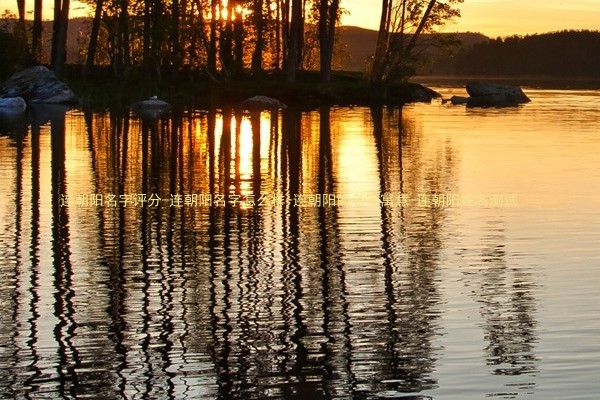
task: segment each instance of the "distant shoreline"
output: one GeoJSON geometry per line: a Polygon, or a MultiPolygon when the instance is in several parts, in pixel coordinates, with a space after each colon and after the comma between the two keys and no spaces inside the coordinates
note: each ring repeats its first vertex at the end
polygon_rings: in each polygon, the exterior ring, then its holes
{"type": "Polygon", "coordinates": [[[469,76],[447,75],[422,75],[412,77],[409,82],[419,83],[427,86],[450,87],[464,87],[467,82],[472,81],[482,81],[493,82],[516,85],[528,88],[553,89],[600,90],[600,78],[580,77],[533,76],[493,76],[477,75],[469,76]]]}

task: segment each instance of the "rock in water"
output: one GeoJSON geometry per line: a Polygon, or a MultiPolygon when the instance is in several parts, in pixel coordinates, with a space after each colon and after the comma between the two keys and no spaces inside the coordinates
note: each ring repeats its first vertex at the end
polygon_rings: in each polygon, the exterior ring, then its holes
{"type": "Polygon", "coordinates": [[[493,106],[491,107],[512,106],[532,101],[525,95],[525,94],[519,86],[495,84],[484,82],[470,82],[466,84],[466,89],[470,97],[468,100],[467,105],[471,107],[482,107],[493,106]]]}
{"type": "Polygon", "coordinates": [[[265,96],[254,96],[245,100],[241,104],[242,107],[249,110],[261,110],[265,109],[270,110],[278,109],[283,108],[281,109],[287,108],[287,105],[280,101],[276,99],[265,96]]]}
{"type": "Polygon", "coordinates": [[[144,118],[155,119],[161,117],[167,113],[172,107],[170,104],[164,101],[157,98],[157,96],[154,96],[149,99],[137,102],[131,105],[131,108],[137,113],[144,118]]]}
{"type": "Polygon", "coordinates": [[[26,108],[26,103],[24,99],[20,97],[12,97],[10,98],[0,98],[0,113],[19,113],[23,112],[26,108]]]}
{"type": "Polygon", "coordinates": [[[435,98],[442,98],[441,94],[425,86],[418,84],[411,84],[410,89],[410,94],[412,102],[431,102],[435,98]]]}
{"type": "Polygon", "coordinates": [[[469,98],[461,96],[455,96],[457,95],[450,97],[450,103],[454,105],[467,104],[469,100],[469,98]]]}
{"type": "Polygon", "coordinates": [[[20,97],[34,103],[76,103],[78,100],[73,91],[63,82],[57,78],[54,72],[43,66],[34,66],[14,74],[0,87],[0,97],[7,98],[20,97]]]}
{"type": "Polygon", "coordinates": [[[162,100],[159,100],[155,95],[149,99],[134,103],[131,107],[135,110],[139,110],[144,109],[150,110],[169,109],[173,107],[170,104],[162,100]]]}

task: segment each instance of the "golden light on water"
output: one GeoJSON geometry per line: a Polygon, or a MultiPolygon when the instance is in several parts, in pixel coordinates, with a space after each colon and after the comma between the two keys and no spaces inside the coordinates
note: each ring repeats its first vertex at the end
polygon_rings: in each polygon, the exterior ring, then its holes
{"type": "Polygon", "coordinates": [[[242,197],[252,195],[254,191],[254,184],[260,184],[257,179],[263,179],[262,175],[268,175],[265,179],[274,180],[276,175],[271,173],[279,166],[273,162],[276,155],[275,149],[271,148],[274,144],[271,135],[271,124],[273,123],[270,112],[264,112],[255,115],[245,114],[237,117],[232,116],[229,128],[230,132],[230,140],[223,142],[224,118],[222,113],[217,113],[215,121],[215,131],[208,134],[213,135],[216,147],[215,152],[217,165],[224,163],[223,154],[228,145],[231,152],[230,164],[223,173],[230,173],[232,185],[229,189],[234,191],[242,197]],[[259,146],[258,159],[255,159],[255,146],[259,146]],[[253,126],[252,118],[258,117],[260,121],[253,126]],[[259,136],[255,135],[253,129],[259,129],[259,136]],[[236,118],[241,118],[238,131],[238,123],[236,118]],[[257,167],[254,162],[260,163],[257,167]],[[258,143],[254,142],[258,139],[258,143]]]}
{"type": "Polygon", "coordinates": [[[378,187],[378,162],[375,154],[373,136],[371,127],[366,128],[364,119],[358,116],[340,121],[333,133],[333,151],[334,165],[337,165],[336,172],[339,184],[339,193],[356,195],[363,194],[368,197],[377,199],[378,187]]]}
{"type": "Polygon", "coordinates": [[[252,194],[253,164],[253,149],[255,145],[253,141],[253,134],[250,120],[247,116],[243,116],[241,122],[239,135],[235,136],[239,138],[240,146],[236,146],[236,150],[239,150],[239,168],[240,184],[239,191],[243,194],[252,194]]]}
{"type": "MultiPolygon", "coordinates": [[[[53,113],[49,123],[36,118],[0,132],[0,278],[3,309],[0,368],[7,373],[0,390],[21,398],[82,392],[96,398],[118,399],[128,392],[148,397],[156,393],[209,397],[280,396],[300,390],[326,389],[350,398],[361,385],[366,396],[419,390],[418,397],[462,397],[543,396],[555,380],[557,398],[596,398],[595,374],[600,357],[595,348],[600,327],[597,316],[600,221],[599,91],[557,91],[527,89],[532,103],[510,109],[473,109],[443,104],[410,104],[398,109],[347,107],[301,112],[292,108],[281,114],[194,110],[151,121],[120,112],[84,113],[76,110],[53,113]],[[410,196],[409,206],[261,206],[193,204],[171,207],[168,194],[229,193],[256,194],[258,184],[265,194],[361,193],[378,199],[380,192],[402,190],[410,196]],[[413,196],[423,193],[517,193],[518,207],[417,205],[413,196]],[[160,194],[166,201],[157,206],[124,204],[58,208],[59,194],[126,194],[143,192],[160,194]],[[298,381],[298,372],[317,373],[311,382],[298,381]],[[176,371],[192,371],[181,379],[169,379],[176,371]],[[97,381],[119,381],[111,389],[97,381]]],[[[449,95],[463,88],[439,88],[449,95]]]]}

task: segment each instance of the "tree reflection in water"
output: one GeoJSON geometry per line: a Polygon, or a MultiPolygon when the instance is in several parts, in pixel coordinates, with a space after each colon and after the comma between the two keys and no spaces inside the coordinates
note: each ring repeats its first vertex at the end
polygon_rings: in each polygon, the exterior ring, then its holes
{"type": "MultiPolygon", "coordinates": [[[[17,138],[16,218],[13,241],[16,289],[1,298],[14,311],[3,330],[2,345],[10,350],[2,359],[4,390],[16,397],[34,397],[38,391],[61,397],[144,398],[363,398],[378,393],[415,393],[435,388],[436,338],[440,333],[439,253],[444,244],[445,209],[432,207],[391,207],[377,200],[382,193],[407,194],[452,190],[454,170],[452,148],[434,160],[422,159],[422,137],[402,109],[340,110],[323,107],[317,111],[254,112],[248,115],[237,109],[176,113],[165,119],[142,120],[118,112],[51,114],[49,132],[45,121],[34,120],[17,138]],[[357,192],[374,193],[377,201],[366,209],[350,205],[298,207],[294,195],[341,194],[351,183],[357,192]],[[69,207],[60,207],[61,195],[69,195],[69,207]],[[152,194],[161,196],[160,206],[149,202],[152,194]],[[353,161],[358,142],[364,157],[353,161]],[[366,161],[350,171],[341,165],[366,161]],[[31,169],[23,168],[24,155],[31,158],[31,169]],[[50,171],[51,186],[40,184],[50,171]],[[32,227],[24,229],[26,216],[32,227]],[[26,210],[24,197],[31,199],[26,210]]],[[[508,373],[524,360],[519,354],[530,351],[535,327],[528,290],[517,290],[529,281],[527,277],[514,275],[514,290],[493,284],[509,274],[500,255],[494,249],[482,256],[493,267],[482,271],[478,293],[482,306],[490,362],[508,373]],[[499,306],[499,297],[507,295],[510,306],[499,306]]]]}

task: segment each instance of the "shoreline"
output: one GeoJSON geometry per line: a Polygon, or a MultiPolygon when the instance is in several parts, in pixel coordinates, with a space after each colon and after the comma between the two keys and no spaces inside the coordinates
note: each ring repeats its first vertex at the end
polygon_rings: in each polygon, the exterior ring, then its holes
{"type": "Polygon", "coordinates": [[[397,106],[414,102],[428,102],[441,95],[418,82],[395,82],[378,85],[371,84],[362,73],[346,72],[334,72],[328,85],[320,82],[318,72],[303,71],[298,73],[297,81],[292,84],[287,83],[281,73],[266,74],[259,77],[248,77],[219,81],[197,74],[187,77],[177,77],[149,83],[146,79],[139,77],[122,82],[108,78],[87,80],[79,76],[67,75],[64,80],[70,86],[80,99],[80,104],[94,109],[112,107],[127,107],[133,103],[155,96],[177,107],[188,106],[208,108],[221,107],[235,107],[245,99],[258,95],[267,96],[281,101],[290,107],[311,108],[323,106],[369,106],[378,105],[397,106]]]}
{"type": "Polygon", "coordinates": [[[494,83],[514,85],[532,89],[555,89],[559,90],[563,89],[582,90],[600,90],[600,78],[580,77],[561,77],[545,75],[510,76],[476,75],[467,75],[463,76],[455,75],[424,75],[411,77],[408,82],[417,82],[426,86],[449,87],[464,87],[467,82],[472,81],[482,81],[494,83]]]}

